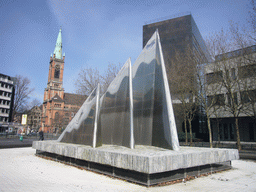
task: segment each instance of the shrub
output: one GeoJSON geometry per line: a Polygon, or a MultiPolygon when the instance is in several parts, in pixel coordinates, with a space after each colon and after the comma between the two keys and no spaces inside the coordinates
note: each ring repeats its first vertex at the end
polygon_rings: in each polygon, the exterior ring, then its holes
{"type": "MultiPolygon", "coordinates": [[[[186,137],[184,132],[178,132],[179,143],[180,142],[184,142],[186,137]]],[[[192,133],[192,140],[195,140],[195,133],[192,133]]],[[[190,135],[188,132],[187,137],[188,135],[188,142],[190,139],[190,135]]]]}

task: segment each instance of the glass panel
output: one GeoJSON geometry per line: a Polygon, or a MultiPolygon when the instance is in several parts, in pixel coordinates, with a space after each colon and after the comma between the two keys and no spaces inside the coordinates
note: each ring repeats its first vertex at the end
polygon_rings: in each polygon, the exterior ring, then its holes
{"type": "Polygon", "coordinates": [[[133,92],[134,98],[133,96],[134,104],[134,130],[135,144],[146,145],[152,145],[152,130],[153,122],[152,124],[153,111],[154,91],[155,69],[156,62],[155,59],[156,35],[155,33],[152,38],[148,42],[143,51],[135,62],[133,66],[133,92]]]}
{"type": "Polygon", "coordinates": [[[123,145],[124,146],[130,147],[129,143],[130,139],[130,117],[129,115],[130,109],[129,84],[129,64],[130,60],[125,63],[125,64],[108,88],[106,92],[102,97],[102,104],[100,114],[100,125],[99,129],[101,129],[102,133],[102,140],[103,144],[123,145]]]}
{"type": "Polygon", "coordinates": [[[58,141],[62,142],[78,144],[90,145],[92,146],[93,141],[93,137],[96,108],[97,89],[95,89],[90,95],[84,103],[70,123],[68,125],[64,131],[59,138],[58,141]]]}
{"type": "Polygon", "coordinates": [[[152,145],[167,148],[171,148],[171,143],[169,142],[171,137],[170,128],[170,120],[168,115],[167,104],[165,89],[164,84],[162,65],[160,57],[160,54],[159,47],[157,47],[156,56],[156,68],[155,72],[154,97],[154,104],[153,125],[153,131],[152,129],[153,135],[152,133],[153,137],[152,145]]]}

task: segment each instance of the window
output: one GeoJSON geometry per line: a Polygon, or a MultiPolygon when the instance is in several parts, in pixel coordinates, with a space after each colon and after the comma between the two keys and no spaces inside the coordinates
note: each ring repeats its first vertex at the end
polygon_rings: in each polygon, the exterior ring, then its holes
{"type": "Polygon", "coordinates": [[[235,68],[231,68],[231,76],[232,80],[235,80],[236,78],[236,73],[235,68]]]}
{"type": "Polygon", "coordinates": [[[61,104],[54,104],[54,107],[57,108],[61,108],[61,104]]]}
{"type": "Polygon", "coordinates": [[[256,65],[246,65],[248,66],[243,66],[238,68],[238,74],[239,78],[245,78],[252,77],[256,76],[256,65]]]}
{"type": "Polygon", "coordinates": [[[216,98],[216,105],[220,105],[221,106],[225,104],[225,101],[224,94],[220,94],[215,96],[216,98]]]}
{"type": "Polygon", "coordinates": [[[223,125],[224,131],[224,139],[227,140],[228,140],[229,133],[228,128],[228,124],[224,123],[223,125]]]}
{"type": "Polygon", "coordinates": [[[46,106],[44,106],[44,111],[43,112],[45,116],[46,113],[46,106]]]}
{"type": "Polygon", "coordinates": [[[237,100],[237,93],[233,93],[233,94],[228,93],[227,95],[228,97],[228,104],[231,105],[237,105],[238,101],[237,100]]]}
{"type": "Polygon", "coordinates": [[[60,67],[57,65],[55,68],[54,78],[59,78],[60,72],[60,67]]]}
{"type": "Polygon", "coordinates": [[[207,102],[209,107],[210,105],[213,106],[217,105],[222,106],[226,103],[225,102],[224,94],[217,94],[219,95],[209,96],[207,98],[207,102]]]}
{"type": "Polygon", "coordinates": [[[240,93],[241,98],[241,102],[243,103],[256,102],[256,90],[251,90],[247,91],[244,91],[240,93]]]}
{"type": "Polygon", "coordinates": [[[253,123],[249,123],[249,129],[250,141],[254,141],[255,140],[254,133],[255,127],[254,129],[254,124],[253,123]]]}
{"type": "Polygon", "coordinates": [[[226,75],[226,79],[229,79],[230,78],[229,71],[230,70],[227,70],[225,71],[226,75]]]}
{"type": "Polygon", "coordinates": [[[216,83],[222,81],[223,77],[222,71],[219,71],[217,72],[206,74],[206,80],[208,84],[211,84],[216,83]]]}
{"type": "Polygon", "coordinates": [[[59,113],[57,111],[55,114],[55,122],[58,122],[59,118],[59,113]]]}

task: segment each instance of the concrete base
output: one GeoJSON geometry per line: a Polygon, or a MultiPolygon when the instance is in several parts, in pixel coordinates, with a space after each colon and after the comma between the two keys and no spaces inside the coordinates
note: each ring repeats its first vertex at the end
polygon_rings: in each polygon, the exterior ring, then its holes
{"type": "Polygon", "coordinates": [[[93,148],[89,146],[64,143],[53,141],[34,141],[32,147],[37,150],[37,154],[51,157],[56,160],[63,161],[83,167],[87,169],[117,177],[149,186],[152,185],[164,182],[186,178],[189,176],[199,176],[203,174],[211,173],[215,171],[219,171],[231,168],[231,160],[239,159],[238,150],[234,149],[226,149],[186,147],[180,147],[180,151],[174,151],[166,149],[149,146],[144,146],[136,145],[134,149],[119,146],[105,145],[97,148],[93,148]]]}

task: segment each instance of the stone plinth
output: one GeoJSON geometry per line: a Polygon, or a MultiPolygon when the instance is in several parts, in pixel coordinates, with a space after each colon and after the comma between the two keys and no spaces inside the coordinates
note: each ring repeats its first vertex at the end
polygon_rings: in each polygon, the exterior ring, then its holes
{"type": "Polygon", "coordinates": [[[180,147],[180,151],[176,151],[149,146],[136,145],[134,149],[127,148],[122,146],[104,145],[97,148],[93,148],[89,146],[63,143],[55,141],[33,141],[33,148],[36,149],[38,154],[49,156],[57,160],[65,161],[93,170],[139,183],[146,185],[151,185],[167,181],[185,178],[188,176],[198,176],[202,174],[209,173],[218,170],[222,170],[231,168],[231,160],[239,159],[238,150],[234,149],[227,149],[187,147],[180,147]]]}

